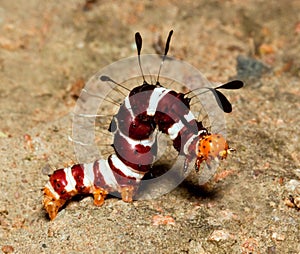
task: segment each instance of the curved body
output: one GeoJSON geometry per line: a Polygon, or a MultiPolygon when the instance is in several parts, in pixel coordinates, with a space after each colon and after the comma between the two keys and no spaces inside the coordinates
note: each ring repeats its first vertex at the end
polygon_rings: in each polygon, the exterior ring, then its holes
{"type": "MultiPolygon", "coordinates": [[[[144,80],[143,84],[132,89],[121,105],[118,112],[112,119],[109,130],[114,136],[113,148],[115,152],[106,159],[96,160],[95,162],[75,165],[71,167],[56,170],[51,176],[43,191],[44,195],[43,204],[51,220],[55,218],[60,208],[75,195],[82,194],[92,194],[94,198],[94,204],[98,206],[102,205],[107,194],[113,192],[119,192],[124,202],[131,202],[138,188],[140,182],[146,173],[150,171],[157,155],[157,132],[159,131],[169,136],[175,149],[186,158],[183,167],[186,169],[191,161],[196,158],[195,167],[198,171],[203,160],[209,164],[212,160],[225,159],[230,150],[226,140],[219,134],[210,134],[201,122],[197,121],[190,109],[190,99],[184,94],[162,87],[157,80],[156,85],[149,84],[144,80]]],[[[241,81],[233,81],[213,89],[209,88],[220,100],[221,105],[228,114],[231,110],[231,104],[217,89],[239,89],[243,85],[241,81]]],[[[136,41],[139,56],[140,54],[142,39],[137,32],[136,41]]],[[[169,48],[170,39],[173,31],[171,31],[166,44],[165,57],[169,48]]]]}

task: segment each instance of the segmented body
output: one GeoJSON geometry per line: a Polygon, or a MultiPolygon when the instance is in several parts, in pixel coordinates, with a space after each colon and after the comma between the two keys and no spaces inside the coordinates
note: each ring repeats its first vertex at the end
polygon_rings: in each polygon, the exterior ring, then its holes
{"type": "Polygon", "coordinates": [[[79,194],[92,194],[94,198],[94,204],[98,206],[102,205],[107,194],[113,192],[119,192],[124,202],[131,202],[144,175],[150,171],[157,155],[157,132],[159,131],[169,136],[175,149],[186,158],[185,167],[192,160],[197,158],[195,166],[198,170],[201,163],[216,158],[225,159],[229,150],[227,142],[220,134],[210,134],[207,129],[203,127],[202,123],[197,121],[190,109],[190,99],[183,94],[163,87],[157,82],[155,85],[145,82],[141,85],[134,88],[125,99],[116,115],[112,119],[109,130],[114,136],[113,146],[115,153],[109,156],[107,160],[101,159],[91,163],[81,164],[66,168],[56,170],[50,177],[49,181],[44,188],[44,197],[43,204],[51,220],[55,218],[60,208],[64,205],[66,201],[79,194]]]}

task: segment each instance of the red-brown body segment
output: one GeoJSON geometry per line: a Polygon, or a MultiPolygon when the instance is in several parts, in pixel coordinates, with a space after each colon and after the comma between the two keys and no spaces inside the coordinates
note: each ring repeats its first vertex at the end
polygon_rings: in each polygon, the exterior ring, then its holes
{"type": "Polygon", "coordinates": [[[66,187],[68,183],[66,177],[66,175],[64,169],[58,169],[60,170],[56,170],[50,177],[49,181],[53,187],[53,188],[57,194],[58,193],[63,199],[67,199],[70,196],[68,192],[66,192],[65,187],[66,187]]]}

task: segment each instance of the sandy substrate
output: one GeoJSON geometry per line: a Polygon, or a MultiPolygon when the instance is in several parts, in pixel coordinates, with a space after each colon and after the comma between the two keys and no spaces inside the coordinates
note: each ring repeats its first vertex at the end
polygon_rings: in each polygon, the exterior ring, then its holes
{"type": "MultiPolygon", "coordinates": [[[[300,253],[300,212],[291,201],[300,197],[300,111],[300,30],[299,1],[281,1],[269,3],[265,1],[158,1],[60,1],[17,0],[13,1],[0,1],[0,172],[0,246],[4,253],[267,253],[300,253]],[[171,192],[155,199],[141,200],[128,204],[114,197],[108,198],[101,209],[93,206],[91,197],[73,201],[63,209],[55,220],[50,222],[42,206],[42,189],[53,169],[66,166],[77,162],[72,143],[67,140],[72,131],[72,112],[81,87],[96,71],[121,58],[136,55],[134,44],[134,32],[139,31],[144,37],[143,53],[153,53],[160,48],[160,35],[164,40],[170,29],[174,29],[170,55],[194,65],[212,82],[225,82],[237,76],[245,81],[246,87],[241,90],[226,94],[233,105],[233,112],[225,117],[229,143],[237,151],[221,164],[219,173],[206,188],[200,187],[192,176],[171,192]],[[158,225],[162,217],[167,224],[158,225]]],[[[105,134],[100,131],[98,139],[105,138],[105,134]]],[[[106,115],[112,114],[107,107],[106,115]]]]}

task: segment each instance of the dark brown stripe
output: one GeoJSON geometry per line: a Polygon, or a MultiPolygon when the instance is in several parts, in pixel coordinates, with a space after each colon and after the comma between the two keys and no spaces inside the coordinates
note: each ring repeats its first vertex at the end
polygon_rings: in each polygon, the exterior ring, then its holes
{"type": "Polygon", "coordinates": [[[80,193],[86,193],[89,186],[85,186],[83,182],[84,178],[84,164],[78,164],[73,166],[72,165],[71,171],[74,178],[76,182],[76,187],[75,185],[76,190],[80,193]]]}

